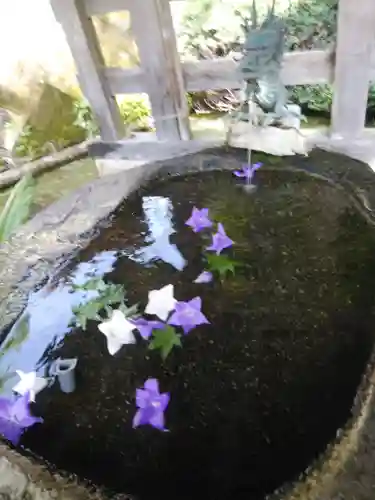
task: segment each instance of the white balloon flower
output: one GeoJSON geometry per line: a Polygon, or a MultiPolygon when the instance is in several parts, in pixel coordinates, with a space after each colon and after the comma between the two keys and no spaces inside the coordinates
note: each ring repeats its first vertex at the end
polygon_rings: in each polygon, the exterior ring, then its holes
{"type": "Polygon", "coordinates": [[[107,346],[109,354],[114,355],[120,350],[123,345],[136,343],[136,339],[133,333],[135,329],[135,325],[128,321],[123,312],[119,310],[114,310],[110,319],[99,324],[98,329],[107,337],[107,346]]]}
{"type": "Polygon", "coordinates": [[[20,370],[15,370],[20,379],[18,383],[13,387],[13,391],[22,396],[29,392],[30,402],[35,402],[36,395],[46,387],[48,383],[46,379],[42,377],[38,377],[35,371],[26,373],[20,370]]]}
{"type": "Polygon", "coordinates": [[[167,319],[169,313],[175,308],[176,300],[173,295],[174,291],[174,286],[171,284],[165,286],[158,290],[153,290],[149,292],[148,297],[148,303],[145,312],[146,314],[155,315],[164,321],[167,319]]]}

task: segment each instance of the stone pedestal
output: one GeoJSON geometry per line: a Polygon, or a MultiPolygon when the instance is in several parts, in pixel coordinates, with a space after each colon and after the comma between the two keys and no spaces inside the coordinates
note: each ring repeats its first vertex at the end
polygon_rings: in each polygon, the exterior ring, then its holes
{"type": "Polygon", "coordinates": [[[284,129],[273,126],[261,127],[250,126],[245,122],[238,122],[232,126],[229,141],[229,145],[234,147],[254,150],[277,156],[288,156],[298,154],[307,154],[311,148],[308,142],[308,135],[305,135],[302,131],[294,129],[284,129]]]}
{"type": "Polygon", "coordinates": [[[268,125],[261,125],[267,120],[267,116],[257,104],[250,102],[251,115],[255,123],[259,123],[259,126],[252,125],[248,122],[240,121],[230,123],[229,145],[235,147],[254,150],[277,156],[289,156],[297,154],[307,155],[311,148],[304,133],[300,128],[301,123],[301,110],[298,105],[290,104],[285,106],[286,116],[281,119],[277,127],[272,122],[268,125]]]}

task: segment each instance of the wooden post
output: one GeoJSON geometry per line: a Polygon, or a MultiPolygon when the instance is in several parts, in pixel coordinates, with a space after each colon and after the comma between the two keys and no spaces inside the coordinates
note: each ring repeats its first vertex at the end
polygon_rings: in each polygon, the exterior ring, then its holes
{"type": "Polygon", "coordinates": [[[191,137],[188,118],[189,113],[186,99],[182,73],[170,8],[169,1],[163,0],[133,0],[129,7],[131,16],[131,25],[140,54],[141,66],[145,74],[147,92],[150,98],[158,139],[163,140],[189,140],[191,137]]]}
{"type": "Polygon", "coordinates": [[[92,108],[100,129],[102,140],[114,141],[122,139],[125,134],[124,125],[116,101],[104,76],[104,62],[92,21],[87,14],[82,0],[50,0],[57,21],[62,25],[76,65],[78,79],[84,94],[92,108]]]}
{"type": "Polygon", "coordinates": [[[335,62],[334,93],[333,98],[331,132],[341,138],[354,138],[362,133],[365,125],[365,118],[370,80],[371,51],[373,45],[375,30],[375,7],[374,0],[339,0],[337,46],[335,62]]]}

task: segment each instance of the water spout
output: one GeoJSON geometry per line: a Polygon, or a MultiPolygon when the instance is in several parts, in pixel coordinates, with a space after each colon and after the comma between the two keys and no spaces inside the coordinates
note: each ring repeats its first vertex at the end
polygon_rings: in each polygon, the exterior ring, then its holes
{"type": "Polygon", "coordinates": [[[68,359],[64,359],[58,358],[54,363],[52,370],[52,374],[57,377],[60,385],[61,390],[66,393],[70,393],[75,391],[76,385],[76,379],[75,370],[78,362],[77,358],[68,359]]]}

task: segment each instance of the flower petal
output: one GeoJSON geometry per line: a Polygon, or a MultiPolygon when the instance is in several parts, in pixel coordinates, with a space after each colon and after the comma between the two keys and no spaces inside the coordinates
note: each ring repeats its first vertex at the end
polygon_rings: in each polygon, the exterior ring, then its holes
{"type": "Polygon", "coordinates": [[[137,389],[136,392],[136,403],[137,407],[142,408],[143,408],[147,407],[150,397],[149,392],[143,389],[137,389]]]}
{"type": "Polygon", "coordinates": [[[0,434],[9,441],[15,446],[17,446],[25,429],[21,426],[16,424],[13,422],[3,420],[5,421],[0,421],[0,434]]]}
{"type": "Polygon", "coordinates": [[[113,356],[114,355],[120,350],[123,345],[123,343],[114,337],[110,335],[108,336],[107,337],[107,347],[109,354],[113,356]]]}
{"type": "Polygon", "coordinates": [[[149,423],[154,427],[160,430],[164,430],[165,426],[165,419],[163,411],[156,411],[153,416],[149,419],[149,423]]]}
{"type": "Polygon", "coordinates": [[[241,177],[240,178],[246,177],[246,173],[242,172],[244,171],[239,171],[237,170],[232,173],[237,177],[241,177]]]}
{"type": "Polygon", "coordinates": [[[154,378],[149,378],[144,384],[144,388],[149,391],[159,394],[159,384],[158,380],[154,378]]]}
{"type": "Polygon", "coordinates": [[[164,393],[160,395],[160,402],[162,411],[164,411],[168,405],[170,400],[170,394],[168,393],[164,393]]]}
{"type": "Polygon", "coordinates": [[[198,311],[195,320],[197,325],[206,324],[210,324],[210,323],[204,314],[200,311],[198,311]]]}
{"type": "Polygon", "coordinates": [[[149,292],[148,297],[148,303],[145,310],[145,314],[153,314],[157,316],[162,320],[165,321],[170,313],[174,308],[176,301],[173,295],[174,286],[171,284],[165,286],[158,290],[153,290],[149,292]]]}
{"type": "Polygon", "coordinates": [[[183,324],[181,325],[183,330],[184,334],[188,334],[192,329],[196,328],[197,324],[183,324]]]}
{"type": "Polygon", "coordinates": [[[192,308],[200,312],[201,307],[202,305],[202,301],[201,297],[198,296],[188,301],[188,305],[192,308]]]}
{"type": "Polygon", "coordinates": [[[223,224],[219,222],[218,225],[218,232],[222,234],[222,235],[226,235],[223,224]]]}
{"type": "Polygon", "coordinates": [[[117,309],[112,311],[111,322],[112,322],[117,325],[121,325],[125,322],[127,321],[125,316],[124,314],[121,310],[117,309]]]}
{"type": "Polygon", "coordinates": [[[208,271],[204,271],[192,282],[199,284],[204,283],[208,283],[212,281],[213,277],[212,273],[208,271]]]}
{"type": "Polygon", "coordinates": [[[141,421],[142,413],[143,415],[143,411],[142,409],[138,409],[136,413],[134,417],[133,416],[133,420],[132,424],[133,428],[135,428],[139,426],[141,421]]]}
{"type": "Polygon", "coordinates": [[[12,403],[9,399],[2,397],[0,399],[0,419],[8,419],[10,414],[10,407],[12,403]]]}
{"type": "Polygon", "coordinates": [[[18,398],[11,404],[9,412],[10,418],[11,418],[21,423],[29,417],[30,413],[29,408],[30,394],[27,392],[22,396],[18,398]]]}
{"type": "Polygon", "coordinates": [[[155,412],[154,408],[147,406],[149,407],[138,409],[133,419],[133,427],[137,427],[137,426],[149,424],[155,412]]]}
{"type": "Polygon", "coordinates": [[[100,332],[107,336],[108,335],[110,335],[111,331],[110,321],[105,321],[99,324],[98,323],[98,328],[100,332]]]}
{"type": "MultiPolygon", "coordinates": [[[[182,315],[182,308],[180,313],[176,309],[176,313],[175,311],[168,320],[168,322],[167,322],[169,325],[180,326],[183,324],[183,320],[180,316],[182,315]]],[[[181,309],[183,306],[182,304],[181,309]]],[[[177,306],[176,307],[177,309],[177,306]]]]}

